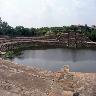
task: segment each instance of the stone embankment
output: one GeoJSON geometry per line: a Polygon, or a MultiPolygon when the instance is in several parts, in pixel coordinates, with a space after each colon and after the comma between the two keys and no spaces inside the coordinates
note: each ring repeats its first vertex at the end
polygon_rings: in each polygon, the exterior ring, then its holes
{"type": "Polygon", "coordinates": [[[69,70],[69,66],[65,66],[64,68],[65,69],[58,72],[50,72],[42,70],[39,70],[35,68],[32,68],[25,66],[17,64],[15,64],[9,61],[0,59],[0,96],[96,96],[96,73],[86,73],[70,72],[69,70]]]}
{"type": "Polygon", "coordinates": [[[96,42],[92,42],[89,38],[82,34],[77,33],[73,32],[68,32],[70,33],[64,33],[59,35],[51,36],[34,37],[17,37],[11,38],[11,39],[7,37],[8,38],[0,38],[0,51],[14,50],[20,48],[28,46],[41,47],[45,47],[49,48],[47,47],[60,48],[64,47],[73,48],[96,48],[96,42]]]}

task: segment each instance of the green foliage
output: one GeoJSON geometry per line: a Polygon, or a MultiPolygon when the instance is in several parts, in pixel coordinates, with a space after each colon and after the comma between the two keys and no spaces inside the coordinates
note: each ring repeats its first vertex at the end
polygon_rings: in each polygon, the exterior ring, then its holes
{"type": "Polygon", "coordinates": [[[4,55],[4,57],[9,58],[13,58],[15,56],[13,51],[9,51],[5,53],[7,54],[4,55]]]}
{"type": "Polygon", "coordinates": [[[62,34],[66,32],[77,32],[83,34],[84,34],[90,38],[91,40],[96,41],[96,26],[94,25],[90,26],[92,27],[87,26],[87,24],[83,25],[73,25],[69,26],[57,27],[52,27],[48,28],[50,27],[35,28],[26,28],[22,26],[17,26],[14,28],[8,25],[8,23],[1,20],[1,17],[0,20],[0,35],[3,36],[1,35],[5,36],[6,35],[11,37],[16,36],[40,36],[51,35],[55,35],[62,34]]]}
{"type": "Polygon", "coordinates": [[[9,59],[16,57],[14,56],[19,56],[21,53],[21,49],[18,49],[14,51],[8,51],[2,56],[5,58],[11,58],[9,59]]]}
{"type": "Polygon", "coordinates": [[[47,31],[45,35],[46,36],[50,36],[55,35],[55,33],[51,31],[47,31]]]}

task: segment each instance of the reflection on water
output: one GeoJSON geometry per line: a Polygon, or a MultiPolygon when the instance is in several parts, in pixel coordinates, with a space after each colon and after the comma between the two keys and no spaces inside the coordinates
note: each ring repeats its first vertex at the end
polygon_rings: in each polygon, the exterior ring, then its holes
{"type": "Polygon", "coordinates": [[[88,50],[81,49],[83,50],[79,49],[81,50],[69,49],[48,49],[46,50],[28,50],[22,51],[22,54],[14,58],[12,61],[17,63],[26,65],[34,67],[39,67],[37,68],[45,69],[53,71],[59,70],[65,65],[69,65],[71,70],[73,71],[88,72],[96,72],[96,50],[90,50],[86,49],[88,50]]]}

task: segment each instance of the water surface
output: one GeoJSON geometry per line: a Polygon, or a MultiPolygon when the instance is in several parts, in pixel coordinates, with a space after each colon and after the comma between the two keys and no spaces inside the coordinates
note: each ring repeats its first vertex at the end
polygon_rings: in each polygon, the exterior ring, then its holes
{"type": "Polygon", "coordinates": [[[13,61],[13,62],[26,65],[39,68],[44,69],[46,69],[52,71],[56,71],[61,69],[61,67],[62,69],[64,65],[68,65],[70,66],[70,70],[72,71],[85,72],[96,72],[96,50],[82,49],[77,49],[79,50],[73,49],[45,49],[47,50],[41,49],[43,50],[26,50],[22,51],[22,54],[18,56],[11,60],[13,61]]]}

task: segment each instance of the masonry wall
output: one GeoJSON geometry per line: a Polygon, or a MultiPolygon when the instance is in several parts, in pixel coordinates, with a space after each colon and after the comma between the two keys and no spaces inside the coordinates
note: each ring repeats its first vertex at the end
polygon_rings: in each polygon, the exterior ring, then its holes
{"type": "Polygon", "coordinates": [[[31,45],[29,46],[42,47],[48,47],[46,48],[50,47],[57,48],[57,47],[61,48],[61,47],[76,48],[96,48],[96,43],[91,41],[89,38],[82,34],[81,34],[74,32],[70,32],[68,33],[64,33],[60,35],[55,36],[35,37],[16,37],[11,39],[1,38],[0,39],[0,51],[14,50],[18,48],[24,46],[22,47],[27,46],[31,45]]]}

